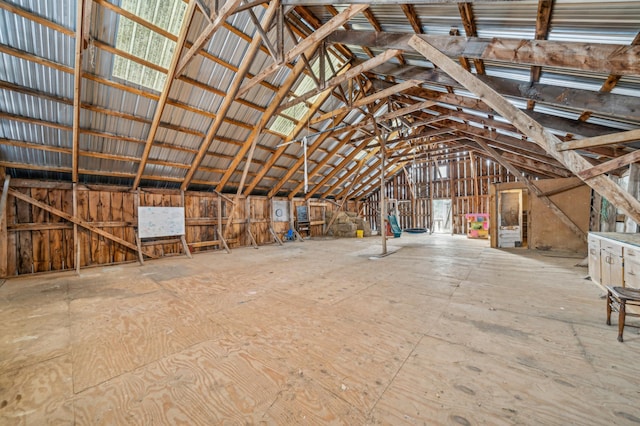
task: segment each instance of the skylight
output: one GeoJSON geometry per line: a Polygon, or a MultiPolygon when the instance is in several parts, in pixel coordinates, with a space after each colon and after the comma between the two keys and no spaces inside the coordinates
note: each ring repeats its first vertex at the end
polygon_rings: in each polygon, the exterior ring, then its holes
{"type": "MultiPolygon", "coordinates": [[[[279,115],[268,129],[286,136],[294,130],[296,123],[289,119],[279,115]]],[[[301,102],[283,111],[283,115],[293,118],[298,121],[306,115],[309,110],[307,103],[301,102]]],[[[314,79],[305,74],[300,83],[294,91],[296,96],[300,96],[316,88],[314,79]]],[[[337,69],[341,66],[341,62],[336,56],[329,54],[328,56],[333,64],[333,68],[337,69]]],[[[320,61],[316,59],[311,68],[312,68],[315,75],[319,75],[320,61]]],[[[327,64],[325,68],[325,79],[327,80],[332,76],[331,67],[327,64]]],[[[320,95],[317,95],[307,100],[307,102],[313,104],[320,95]]],[[[292,100],[292,97],[287,100],[292,100]]]]}
{"type": "MultiPolygon", "coordinates": [[[[169,67],[175,46],[175,42],[123,16],[120,16],[116,39],[116,48],[135,56],[165,68],[169,67]]],[[[187,4],[181,0],[122,0],[122,8],[159,27],[173,34],[178,34],[183,20],[187,4]]],[[[137,63],[131,60],[115,55],[113,70],[113,76],[161,92],[166,79],[166,74],[137,63]]]]}

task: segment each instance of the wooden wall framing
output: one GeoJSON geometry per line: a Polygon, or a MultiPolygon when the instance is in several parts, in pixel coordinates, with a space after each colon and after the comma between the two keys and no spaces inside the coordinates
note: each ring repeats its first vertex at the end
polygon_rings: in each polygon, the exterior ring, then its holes
{"type": "MultiPolygon", "coordinates": [[[[398,173],[387,180],[385,197],[399,200],[399,224],[402,229],[411,228],[432,228],[432,200],[437,199],[452,199],[453,233],[464,234],[466,224],[465,213],[489,213],[489,192],[490,184],[496,182],[512,182],[516,180],[509,171],[496,162],[477,155],[467,155],[437,163],[433,160],[418,162],[414,164],[409,163],[404,167],[408,172],[398,173]],[[439,174],[437,166],[447,169],[446,177],[439,174]],[[408,207],[402,207],[405,201],[408,207]]],[[[374,229],[379,229],[379,190],[363,200],[362,215],[367,219],[374,229]]]]}
{"type": "MultiPolygon", "coordinates": [[[[137,206],[185,207],[186,241],[192,253],[225,248],[218,235],[228,223],[227,213],[232,212],[231,203],[237,202],[229,228],[227,242],[231,248],[252,245],[247,229],[251,232],[259,246],[273,241],[268,228],[271,214],[267,197],[252,196],[235,199],[213,192],[205,192],[156,189],[135,191],[125,187],[92,185],[77,185],[77,218],[118,238],[135,245],[135,228],[137,224],[137,206]]],[[[78,226],[78,247],[79,253],[75,253],[74,224],[61,217],[14,196],[9,193],[2,221],[6,224],[6,232],[0,241],[6,241],[2,248],[6,250],[6,272],[2,271],[4,277],[35,273],[71,270],[88,267],[137,261],[137,253],[133,250],[94,232],[78,226]]],[[[10,179],[11,189],[70,215],[74,215],[73,184],[19,179],[10,179]]],[[[144,250],[155,257],[183,255],[180,241],[170,243],[150,241],[145,241],[144,250]]],[[[322,222],[324,208],[302,199],[293,199],[293,205],[309,204],[312,223],[312,236],[321,236],[323,229],[322,222]]],[[[289,224],[279,222],[276,231],[282,234],[288,232],[289,224]]]]}

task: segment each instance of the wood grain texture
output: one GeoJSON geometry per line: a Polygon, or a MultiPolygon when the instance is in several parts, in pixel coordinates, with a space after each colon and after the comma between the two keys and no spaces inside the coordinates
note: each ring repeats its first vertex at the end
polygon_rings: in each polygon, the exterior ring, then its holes
{"type": "Polygon", "coordinates": [[[0,287],[0,424],[76,423],[80,424],[629,424],[640,418],[636,402],[640,383],[640,366],[635,362],[640,345],[640,333],[635,329],[625,329],[625,344],[616,342],[616,327],[605,326],[605,307],[598,288],[584,280],[585,270],[574,266],[578,259],[566,253],[489,249],[487,241],[439,235],[404,235],[388,244],[397,251],[389,257],[370,259],[380,248],[377,239],[316,240],[235,250],[231,255],[213,252],[149,262],[142,267],[133,264],[83,270],[80,276],[69,273],[54,276],[11,279],[0,287]]]}
{"type": "Polygon", "coordinates": [[[72,366],[69,356],[63,355],[41,362],[29,367],[8,371],[2,370],[3,374],[0,375],[0,424],[7,425],[59,425],[74,424],[74,419],[72,383],[70,379],[72,366]]]}

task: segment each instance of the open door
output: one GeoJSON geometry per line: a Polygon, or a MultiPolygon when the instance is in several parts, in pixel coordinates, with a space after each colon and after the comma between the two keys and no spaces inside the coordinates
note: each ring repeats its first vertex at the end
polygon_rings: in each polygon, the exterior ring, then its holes
{"type": "Polygon", "coordinates": [[[506,190],[498,192],[497,202],[498,220],[497,239],[498,247],[519,247],[523,246],[523,211],[522,206],[523,202],[521,189],[515,189],[513,190],[506,190]]]}
{"type": "Polygon", "coordinates": [[[451,199],[433,199],[432,209],[433,219],[432,224],[432,228],[431,232],[444,233],[451,233],[452,229],[451,210],[451,199]]]}

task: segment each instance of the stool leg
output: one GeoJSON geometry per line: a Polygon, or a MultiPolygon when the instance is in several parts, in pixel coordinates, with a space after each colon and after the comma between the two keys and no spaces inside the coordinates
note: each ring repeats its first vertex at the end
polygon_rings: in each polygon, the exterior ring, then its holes
{"type": "Polygon", "coordinates": [[[609,290],[607,293],[606,303],[607,301],[607,311],[606,324],[610,326],[611,324],[611,313],[612,309],[611,308],[612,298],[612,294],[609,290]]]}
{"type": "Polygon", "coordinates": [[[625,306],[626,302],[625,300],[621,300],[620,302],[619,313],[618,336],[618,340],[619,342],[623,342],[623,328],[624,330],[626,311],[625,306]]]}

